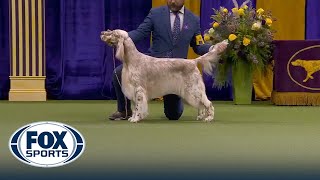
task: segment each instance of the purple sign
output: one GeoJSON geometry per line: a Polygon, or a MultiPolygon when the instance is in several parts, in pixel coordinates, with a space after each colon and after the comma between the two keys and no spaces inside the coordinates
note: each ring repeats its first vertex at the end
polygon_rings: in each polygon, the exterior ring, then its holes
{"type": "Polygon", "coordinates": [[[305,40],[292,40],[290,41],[274,41],[275,46],[274,57],[275,62],[274,77],[274,90],[278,92],[320,92],[320,41],[305,40]]]}

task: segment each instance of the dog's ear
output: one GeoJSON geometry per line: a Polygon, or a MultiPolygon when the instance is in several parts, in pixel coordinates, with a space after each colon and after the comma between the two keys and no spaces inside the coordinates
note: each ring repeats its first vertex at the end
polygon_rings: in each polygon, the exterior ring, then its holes
{"type": "Polygon", "coordinates": [[[120,61],[124,61],[124,38],[118,35],[116,35],[116,38],[118,38],[117,49],[116,54],[116,58],[120,60],[120,61]]]}

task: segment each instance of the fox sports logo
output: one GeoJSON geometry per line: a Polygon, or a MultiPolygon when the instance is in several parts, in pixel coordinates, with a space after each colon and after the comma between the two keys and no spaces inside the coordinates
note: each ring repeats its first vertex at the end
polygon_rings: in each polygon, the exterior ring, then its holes
{"type": "Polygon", "coordinates": [[[12,153],[15,157],[24,163],[32,166],[49,168],[50,167],[56,167],[64,165],[70,163],[75,160],[81,155],[85,148],[85,143],[84,139],[80,133],[76,129],[69,126],[65,124],[54,122],[38,122],[36,123],[29,124],[17,130],[11,137],[9,142],[9,146],[12,153]]]}

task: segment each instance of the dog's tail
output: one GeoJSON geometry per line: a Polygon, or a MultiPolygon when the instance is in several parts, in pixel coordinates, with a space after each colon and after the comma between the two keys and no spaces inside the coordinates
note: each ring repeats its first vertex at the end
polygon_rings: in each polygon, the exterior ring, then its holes
{"type": "Polygon", "coordinates": [[[195,59],[196,62],[201,64],[203,66],[203,70],[206,74],[211,75],[213,74],[213,69],[217,63],[218,63],[220,58],[220,54],[226,49],[228,44],[228,40],[225,40],[221,42],[214,45],[213,48],[210,48],[209,52],[195,59]]]}

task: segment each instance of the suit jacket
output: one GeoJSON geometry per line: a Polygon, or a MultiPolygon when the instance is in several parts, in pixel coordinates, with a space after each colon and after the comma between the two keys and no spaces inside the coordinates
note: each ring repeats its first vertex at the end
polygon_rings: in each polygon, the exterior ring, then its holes
{"type": "Polygon", "coordinates": [[[172,52],[172,57],[179,58],[187,58],[189,44],[198,55],[202,55],[208,52],[210,45],[200,43],[203,42],[201,35],[200,22],[199,17],[195,16],[192,12],[185,8],[184,18],[183,25],[177,41],[174,45],[173,41],[170,20],[170,11],[167,5],[161,7],[151,9],[147,17],[145,18],[143,23],[139,25],[137,29],[129,32],[129,36],[135,43],[145,38],[149,37],[152,32],[152,44],[149,50],[149,55],[155,57],[167,57],[168,52],[172,52]]]}

